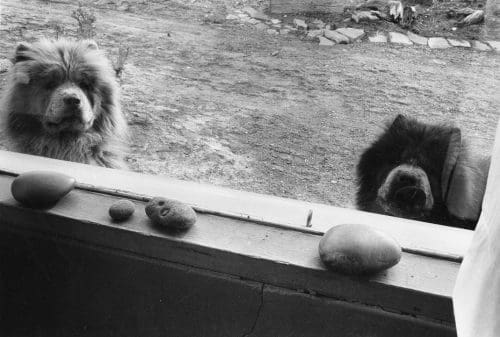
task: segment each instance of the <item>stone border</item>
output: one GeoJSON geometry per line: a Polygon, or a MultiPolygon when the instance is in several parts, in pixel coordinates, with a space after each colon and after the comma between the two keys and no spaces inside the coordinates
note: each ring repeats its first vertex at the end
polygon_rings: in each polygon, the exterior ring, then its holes
{"type": "MultiPolygon", "coordinates": [[[[347,27],[344,27],[332,30],[330,26],[325,24],[320,20],[316,20],[308,24],[303,19],[294,19],[293,25],[289,25],[283,24],[281,20],[272,18],[261,12],[251,7],[246,7],[241,10],[235,10],[235,14],[231,14],[227,15],[226,20],[236,20],[253,25],[260,30],[265,30],[268,34],[275,35],[284,35],[293,32],[302,32],[307,39],[318,41],[320,46],[334,46],[338,44],[349,44],[360,40],[367,35],[363,29],[347,27]]],[[[386,32],[377,31],[374,35],[368,36],[367,42],[379,44],[391,44],[409,46],[415,45],[426,46],[432,49],[440,49],[459,48],[470,49],[478,51],[489,51],[500,52],[500,41],[487,40],[489,41],[463,40],[454,38],[436,37],[427,38],[408,31],[404,34],[399,32],[386,32]]]]}

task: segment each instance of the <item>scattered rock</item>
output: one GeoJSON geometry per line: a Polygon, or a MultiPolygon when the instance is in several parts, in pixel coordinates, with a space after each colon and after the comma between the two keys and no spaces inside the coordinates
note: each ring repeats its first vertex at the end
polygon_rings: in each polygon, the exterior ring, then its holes
{"type": "Polygon", "coordinates": [[[271,23],[275,25],[282,23],[281,22],[281,20],[277,19],[271,19],[271,23]]]}
{"type": "Polygon", "coordinates": [[[116,221],[124,221],[131,217],[135,210],[135,206],[134,203],[129,200],[125,199],[122,199],[115,202],[110,206],[109,210],[109,214],[112,219],[116,221]]]}
{"type": "Polygon", "coordinates": [[[325,30],[324,35],[327,38],[339,44],[346,44],[350,43],[350,41],[348,37],[342,34],[337,31],[325,30]]]}
{"type": "Polygon", "coordinates": [[[490,46],[496,51],[500,51],[500,41],[487,41],[490,46]]]}
{"type": "Polygon", "coordinates": [[[279,33],[281,34],[279,35],[285,35],[289,33],[290,31],[290,29],[282,28],[284,29],[280,29],[279,33]]]}
{"type": "Polygon", "coordinates": [[[370,36],[369,39],[370,42],[375,43],[385,43],[387,42],[387,38],[383,33],[377,32],[374,36],[370,36]]]}
{"type": "Polygon", "coordinates": [[[322,20],[316,19],[310,23],[311,28],[319,29],[323,29],[325,28],[325,24],[322,20]]]}
{"type": "Polygon", "coordinates": [[[73,189],[75,185],[75,179],[64,174],[48,171],[30,171],[22,174],[15,178],[11,185],[11,192],[14,198],[23,205],[34,208],[48,208],[53,207],[56,203],[73,189]]]}
{"type": "Polygon", "coordinates": [[[462,20],[459,22],[458,23],[459,26],[463,26],[477,24],[484,22],[484,11],[482,10],[476,10],[471,14],[467,16],[462,20]]]}
{"type": "Polygon", "coordinates": [[[12,65],[12,62],[8,59],[0,59],[0,73],[3,73],[8,71],[12,65]]]}
{"type": "Polygon", "coordinates": [[[336,43],[322,36],[320,36],[318,37],[319,41],[319,45],[322,46],[334,46],[336,43]]]}
{"type": "Polygon", "coordinates": [[[225,17],[220,14],[215,14],[215,13],[213,14],[209,14],[204,17],[203,22],[206,23],[220,24],[224,22],[225,21],[225,17]]]}
{"type": "Polygon", "coordinates": [[[319,244],[319,254],[322,261],[326,266],[334,271],[349,274],[370,274],[382,271],[391,267],[399,262],[402,254],[402,250],[398,243],[391,237],[380,231],[373,229],[367,225],[355,224],[337,225],[327,231],[322,238],[319,244]]]}
{"type": "Polygon", "coordinates": [[[357,39],[362,37],[366,34],[365,33],[363,29],[347,28],[340,28],[336,29],[337,32],[346,36],[353,41],[357,40],[357,39]]]}
{"type": "Polygon", "coordinates": [[[272,55],[273,57],[278,55],[279,53],[279,51],[275,51],[271,53],[271,57],[272,55]]]}
{"type": "Polygon", "coordinates": [[[265,24],[261,22],[259,24],[258,22],[255,26],[257,29],[262,30],[267,30],[268,28],[269,27],[265,24]]]}
{"type": "Polygon", "coordinates": [[[269,17],[265,14],[260,11],[255,9],[251,7],[245,7],[244,9],[243,7],[243,12],[249,15],[250,17],[261,20],[269,20],[269,17]]]}
{"type": "Polygon", "coordinates": [[[352,14],[352,20],[358,23],[362,21],[375,21],[379,20],[379,17],[373,13],[369,11],[362,11],[352,14]]]}
{"type": "Polygon", "coordinates": [[[179,201],[156,197],[151,200],[145,207],[145,211],[148,217],[157,225],[170,228],[179,229],[189,229],[196,221],[196,214],[191,207],[179,201]]]}
{"type": "Polygon", "coordinates": [[[415,44],[423,45],[427,45],[428,43],[428,38],[418,35],[409,31],[407,33],[408,38],[415,44]]]}
{"type": "Polygon", "coordinates": [[[450,46],[446,39],[442,37],[432,37],[428,39],[428,44],[430,48],[435,49],[445,49],[450,47],[450,46]]]}
{"type": "Polygon", "coordinates": [[[451,39],[449,38],[447,39],[450,45],[456,47],[461,47],[470,48],[471,46],[471,45],[468,41],[464,40],[451,39]]]}
{"type": "Polygon", "coordinates": [[[308,29],[308,26],[304,20],[300,19],[294,19],[293,22],[296,28],[306,30],[308,29]]]}
{"type": "Polygon", "coordinates": [[[279,35],[279,32],[277,30],[273,29],[267,29],[267,30],[266,32],[271,35],[279,35]]]}
{"type": "Polygon", "coordinates": [[[465,7],[467,8],[456,9],[452,9],[448,10],[446,14],[447,18],[451,19],[455,18],[460,19],[465,17],[473,13],[474,13],[475,10],[471,8],[465,7]]]}
{"type": "Polygon", "coordinates": [[[226,20],[239,20],[239,16],[233,14],[229,14],[226,16],[226,20]]]}
{"type": "Polygon", "coordinates": [[[472,48],[479,51],[490,51],[491,49],[488,45],[482,42],[478,41],[472,41],[472,48]]]}
{"type": "Polygon", "coordinates": [[[391,43],[407,45],[413,45],[413,43],[409,38],[408,36],[401,33],[395,32],[389,32],[389,39],[391,43]]]}
{"type": "Polygon", "coordinates": [[[324,34],[324,30],[320,29],[316,30],[310,30],[307,35],[308,38],[313,39],[317,37],[322,36],[324,34]]]}

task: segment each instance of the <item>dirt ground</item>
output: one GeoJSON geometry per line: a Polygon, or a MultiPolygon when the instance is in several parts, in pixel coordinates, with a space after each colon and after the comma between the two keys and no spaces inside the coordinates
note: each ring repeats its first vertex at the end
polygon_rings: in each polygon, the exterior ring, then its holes
{"type": "MultiPolygon", "coordinates": [[[[376,45],[365,42],[325,48],[291,35],[269,35],[251,25],[228,21],[218,24],[206,24],[203,19],[206,14],[245,6],[245,1],[172,1],[89,1],[97,10],[97,41],[113,60],[120,45],[131,47],[122,81],[122,104],[131,128],[131,152],[128,160],[132,170],[251,191],[341,206],[351,206],[355,190],[355,164],[360,153],[396,114],[401,113],[429,122],[449,122],[457,124],[476,145],[477,151],[487,154],[491,149],[500,103],[500,54],[461,49],[435,50],[417,46],[376,45]]],[[[16,43],[22,40],[31,41],[41,36],[54,36],[53,22],[65,26],[65,35],[76,36],[76,22],[69,14],[78,5],[76,1],[1,0],[0,57],[10,57],[16,43]]],[[[0,74],[0,84],[4,84],[5,74],[0,74]]]]}

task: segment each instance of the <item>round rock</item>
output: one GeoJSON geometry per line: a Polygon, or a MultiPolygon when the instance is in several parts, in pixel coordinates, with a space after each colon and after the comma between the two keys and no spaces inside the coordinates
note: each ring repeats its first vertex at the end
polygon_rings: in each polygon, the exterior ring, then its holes
{"type": "Polygon", "coordinates": [[[345,224],[336,226],[327,231],[322,238],[319,244],[319,254],[322,261],[327,267],[335,271],[347,274],[370,274],[382,271],[395,265],[400,261],[402,251],[400,246],[393,238],[382,232],[366,225],[358,224],[345,224]]]}
{"type": "Polygon", "coordinates": [[[109,214],[112,219],[116,221],[124,221],[131,217],[135,210],[135,208],[134,203],[129,200],[123,199],[122,199],[115,202],[110,206],[109,210],[109,214]]]}
{"type": "Polygon", "coordinates": [[[15,178],[11,185],[11,192],[14,198],[23,205],[33,208],[49,208],[53,206],[62,198],[74,188],[75,184],[75,179],[64,174],[48,171],[30,171],[22,174],[15,178]]]}
{"type": "Polygon", "coordinates": [[[196,214],[191,207],[181,202],[159,197],[155,197],[146,206],[145,211],[147,215],[155,224],[169,228],[182,229],[189,229],[196,221],[196,214]]]}

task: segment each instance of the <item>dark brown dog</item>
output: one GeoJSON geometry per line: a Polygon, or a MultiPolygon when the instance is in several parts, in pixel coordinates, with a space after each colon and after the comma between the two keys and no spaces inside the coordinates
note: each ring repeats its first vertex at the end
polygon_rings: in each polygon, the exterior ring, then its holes
{"type": "Polygon", "coordinates": [[[380,137],[364,151],[357,166],[357,172],[359,188],[357,192],[357,207],[361,210],[458,227],[474,228],[479,217],[489,166],[489,158],[482,158],[471,154],[458,128],[445,125],[430,125],[399,115],[380,137]]]}

